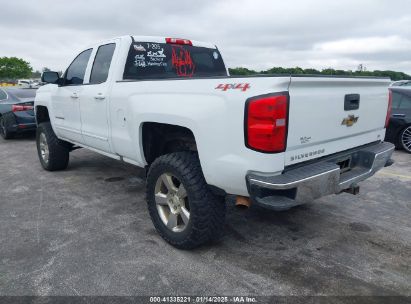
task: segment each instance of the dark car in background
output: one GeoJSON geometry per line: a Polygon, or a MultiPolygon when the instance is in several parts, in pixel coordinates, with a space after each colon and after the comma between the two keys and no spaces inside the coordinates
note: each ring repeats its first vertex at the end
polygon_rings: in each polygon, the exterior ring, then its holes
{"type": "Polygon", "coordinates": [[[10,88],[0,88],[0,136],[6,139],[13,138],[15,134],[35,130],[36,126],[34,111],[33,107],[36,89],[10,88]]]}
{"type": "Polygon", "coordinates": [[[399,80],[401,81],[396,81],[391,84],[390,86],[397,87],[401,86],[402,87],[411,87],[411,80],[399,80]]]}
{"type": "Polygon", "coordinates": [[[397,148],[402,149],[411,154],[411,87],[391,87],[390,89],[392,96],[392,111],[388,127],[386,133],[385,140],[395,144],[397,148]]]}

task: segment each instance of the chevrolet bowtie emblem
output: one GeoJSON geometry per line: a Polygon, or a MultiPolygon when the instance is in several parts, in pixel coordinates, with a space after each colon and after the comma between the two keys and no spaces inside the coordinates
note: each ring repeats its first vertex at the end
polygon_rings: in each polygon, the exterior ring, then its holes
{"type": "Polygon", "coordinates": [[[358,121],[359,117],[359,116],[350,115],[346,118],[344,118],[341,124],[342,125],[346,125],[347,127],[351,127],[353,125],[358,121]]]}

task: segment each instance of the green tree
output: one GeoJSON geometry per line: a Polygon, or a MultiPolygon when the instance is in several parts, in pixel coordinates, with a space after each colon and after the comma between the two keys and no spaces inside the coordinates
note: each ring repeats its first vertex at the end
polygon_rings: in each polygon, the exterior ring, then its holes
{"type": "Polygon", "coordinates": [[[309,69],[304,69],[304,74],[310,74],[312,75],[321,74],[321,72],[317,70],[312,68],[307,68],[309,69]]]}
{"type": "Polygon", "coordinates": [[[31,76],[32,72],[32,68],[28,62],[20,58],[14,57],[0,57],[0,79],[10,79],[27,78],[31,76]]]}
{"type": "Polygon", "coordinates": [[[239,67],[237,68],[229,68],[230,75],[250,75],[257,74],[257,72],[253,70],[250,70],[246,68],[239,67]]]}
{"type": "Polygon", "coordinates": [[[274,67],[267,70],[259,71],[250,70],[246,68],[238,67],[229,69],[231,75],[245,75],[264,74],[293,75],[297,75],[295,74],[304,75],[311,74],[322,75],[345,76],[368,76],[383,77],[387,77],[394,81],[399,80],[411,80],[411,76],[405,73],[401,72],[387,70],[383,71],[378,70],[372,71],[367,70],[363,65],[360,69],[355,70],[357,71],[347,70],[337,70],[330,68],[324,69],[320,71],[312,68],[304,69],[298,67],[292,68],[274,67]]]}

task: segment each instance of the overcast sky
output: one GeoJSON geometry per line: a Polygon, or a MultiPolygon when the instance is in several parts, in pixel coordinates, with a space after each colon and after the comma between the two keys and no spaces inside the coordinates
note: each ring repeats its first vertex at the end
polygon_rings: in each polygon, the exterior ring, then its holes
{"type": "Polygon", "coordinates": [[[254,0],[185,0],[181,1],[153,0],[148,1],[128,0],[105,1],[11,0],[0,0],[0,56],[15,56],[23,58],[30,62],[34,69],[50,68],[54,70],[64,70],[78,52],[84,47],[100,40],[128,34],[185,38],[216,43],[222,53],[228,67],[241,66],[259,70],[277,66],[289,67],[355,69],[361,62],[368,70],[387,69],[401,71],[411,74],[411,0],[288,0],[284,1],[254,0]]]}

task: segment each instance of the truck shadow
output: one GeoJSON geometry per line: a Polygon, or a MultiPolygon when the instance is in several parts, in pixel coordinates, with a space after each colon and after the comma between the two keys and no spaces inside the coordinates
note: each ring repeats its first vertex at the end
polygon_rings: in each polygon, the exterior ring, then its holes
{"type": "Polygon", "coordinates": [[[308,224],[299,222],[298,219],[304,214],[308,219],[312,212],[310,205],[301,205],[285,211],[277,211],[269,210],[256,206],[252,206],[248,209],[239,209],[228,202],[228,212],[226,224],[226,233],[227,237],[233,237],[235,240],[257,245],[263,236],[268,237],[270,240],[274,235],[279,236],[286,236],[294,241],[298,239],[297,233],[304,233],[304,227],[308,224]]]}

